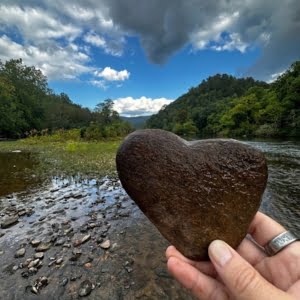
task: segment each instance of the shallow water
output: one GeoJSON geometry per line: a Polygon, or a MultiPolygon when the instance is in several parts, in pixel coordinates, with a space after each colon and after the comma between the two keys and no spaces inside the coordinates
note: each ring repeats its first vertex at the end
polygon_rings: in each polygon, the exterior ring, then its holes
{"type": "MultiPolygon", "coordinates": [[[[34,170],[38,163],[33,154],[29,153],[18,153],[20,152],[12,153],[14,152],[6,153],[0,152],[0,197],[6,195],[17,192],[25,191],[36,185],[41,181],[39,177],[35,175],[34,170]]],[[[1,142],[0,145],[1,148],[1,142]]]]}
{"type": "MultiPolygon", "coordinates": [[[[6,229],[0,229],[0,284],[1,288],[0,299],[77,299],[82,281],[89,280],[93,289],[87,299],[193,299],[167,274],[164,253],[168,243],[144,216],[120,186],[120,182],[114,178],[106,178],[91,180],[81,178],[52,178],[44,180],[35,175],[35,168],[38,163],[33,155],[28,153],[0,153],[0,215],[1,219],[11,216],[19,215],[18,223],[6,229]],[[43,258],[42,265],[31,273],[26,266],[26,259],[32,259],[36,250],[30,243],[34,238],[50,245],[43,258]],[[32,291],[32,287],[37,285],[38,279],[45,275],[49,281],[48,285],[39,287],[37,296],[32,291]],[[19,259],[14,257],[16,251],[23,247],[26,251],[25,255],[19,259]],[[89,240],[78,247],[74,247],[77,241],[90,234],[89,240]],[[78,259],[74,260],[73,249],[81,249],[82,253],[78,259]],[[100,243],[110,240],[110,248],[106,250],[101,248],[100,243]],[[55,263],[60,258],[64,259],[60,264],[55,263]]],[[[246,142],[263,151],[268,159],[269,177],[268,185],[262,201],[261,210],[265,212],[293,231],[300,233],[300,142],[246,142]]]]}
{"type": "Polygon", "coordinates": [[[264,195],[261,210],[268,214],[289,229],[300,235],[300,141],[286,141],[282,142],[246,142],[264,152],[267,158],[269,175],[267,188],[264,195]]]}

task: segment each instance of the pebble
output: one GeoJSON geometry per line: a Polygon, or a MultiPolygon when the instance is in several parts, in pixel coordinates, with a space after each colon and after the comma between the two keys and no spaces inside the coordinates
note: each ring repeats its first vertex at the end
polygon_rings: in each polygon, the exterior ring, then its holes
{"type": "Polygon", "coordinates": [[[44,257],[44,253],[42,252],[38,252],[34,254],[34,258],[37,259],[43,259],[44,257]]]}
{"type": "Polygon", "coordinates": [[[68,278],[65,277],[62,279],[61,286],[66,286],[66,285],[68,282],[68,278]]]}
{"type": "Polygon", "coordinates": [[[41,242],[40,240],[35,239],[30,242],[33,247],[37,247],[41,242]]]}
{"type": "Polygon", "coordinates": [[[7,217],[6,220],[5,218],[1,224],[1,228],[6,229],[4,228],[8,228],[16,224],[17,222],[18,224],[18,216],[14,216],[12,217],[7,217]]]}
{"type": "Polygon", "coordinates": [[[63,262],[63,258],[60,258],[58,259],[54,262],[58,265],[59,265],[63,262]]]}
{"type": "Polygon", "coordinates": [[[19,217],[20,216],[24,216],[26,214],[26,210],[22,210],[18,212],[19,217]]]}
{"type": "Polygon", "coordinates": [[[38,294],[38,291],[36,287],[34,286],[32,286],[31,290],[34,294],[38,294]]]}
{"type": "Polygon", "coordinates": [[[109,249],[110,247],[110,240],[108,240],[104,241],[104,242],[100,244],[100,247],[104,249],[109,249]]]}
{"type": "Polygon", "coordinates": [[[55,244],[55,246],[60,246],[64,244],[65,243],[65,239],[63,238],[61,238],[57,240],[55,244]]]}
{"type": "Polygon", "coordinates": [[[28,266],[28,269],[32,268],[36,266],[37,266],[40,261],[39,259],[34,259],[36,260],[31,261],[28,266]]]}
{"type": "Polygon", "coordinates": [[[41,278],[40,276],[40,283],[43,285],[47,285],[48,283],[48,278],[46,276],[42,276],[41,278]]]}
{"type": "Polygon", "coordinates": [[[38,269],[37,271],[37,268],[33,267],[29,269],[28,268],[29,274],[33,274],[37,273],[38,269]]]}
{"type": "Polygon", "coordinates": [[[89,239],[90,241],[91,235],[89,234],[87,235],[86,235],[82,238],[81,242],[82,244],[88,241],[89,239]]]}
{"type": "Polygon", "coordinates": [[[80,240],[76,240],[73,242],[73,246],[76,247],[77,247],[86,242],[91,238],[91,235],[89,234],[87,235],[86,235],[80,240]]]}
{"type": "Polygon", "coordinates": [[[27,267],[32,260],[33,259],[30,258],[26,259],[27,260],[23,263],[23,267],[27,267]]]}
{"type": "Polygon", "coordinates": [[[85,262],[84,267],[88,269],[92,268],[92,264],[90,263],[86,263],[85,262]]]}
{"type": "Polygon", "coordinates": [[[19,265],[18,267],[17,265],[13,267],[12,270],[15,271],[19,269],[19,265]]]}
{"type": "Polygon", "coordinates": [[[19,258],[24,256],[26,252],[25,248],[20,248],[22,249],[17,250],[15,254],[15,258],[19,258]]]}
{"type": "Polygon", "coordinates": [[[95,223],[89,223],[88,226],[91,230],[92,229],[96,227],[98,225],[95,223]]]}
{"type": "Polygon", "coordinates": [[[79,290],[79,292],[78,293],[80,297],[84,297],[89,295],[91,292],[93,288],[93,287],[92,283],[88,280],[83,281],[80,285],[79,290]]]}
{"type": "Polygon", "coordinates": [[[27,271],[23,271],[21,274],[22,277],[24,278],[28,278],[29,276],[29,272],[27,271]]]}
{"type": "Polygon", "coordinates": [[[53,244],[49,242],[47,243],[43,243],[39,244],[37,248],[36,247],[36,252],[44,252],[48,250],[52,245],[53,244]]]}

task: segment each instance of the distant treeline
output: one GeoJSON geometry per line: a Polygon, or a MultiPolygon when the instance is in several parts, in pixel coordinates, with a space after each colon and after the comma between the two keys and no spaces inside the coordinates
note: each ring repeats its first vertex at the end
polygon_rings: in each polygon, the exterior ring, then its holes
{"type": "Polygon", "coordinates": [[[256,81],[252,78],[238,79],[232,76],[218,74],[203,81],[199,86],[192,88],[185,94],[169,105],[161,109],[158,114],[152,116],[146,123],[146,127],[151,128],[158,128],[167,130],[183,136],[248,136],[275,137],[279,136],[292,137],[300,137],[300,61],[297,61],[282,75],[274,82],[271,85],[260,81],[256,81]]]}
{"type": "Polygon", "coordinates": [[[50,134],[56,130],[61,129],[67,129],[80,128],[82,137],[88,140],[97,140],[109,137],[123,136],[129,133],[132,129],[131,125],[120,118],[117,112],[113,111],[113,102],[109,99],[97,105],[94,111],[84,108],[79,105],[73,103],[65,93],[55,94],[48,86],[46,77],[38,70],[34,67],[28,67],[23,64],[21,59],[13,59],[3,63],[0,59],[0,138],[17,138],[41,134],[42,135],[50,134]]]}

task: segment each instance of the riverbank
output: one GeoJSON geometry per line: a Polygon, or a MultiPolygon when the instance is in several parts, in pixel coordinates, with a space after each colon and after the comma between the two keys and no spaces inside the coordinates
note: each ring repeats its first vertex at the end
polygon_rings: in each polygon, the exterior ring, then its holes
{"type": "Polygon", "coordinates": [[[37,163],[35,169],[36,175],[59,176],[76,176],[79,174],[82,176],[92,178],[100,177],[114,174],[116,169],[115,166],[115,155],[122,139],[93,142],[88,142],[77,140],[54,140],[49,137],[42,137],[40,138],[30,138],[22,140],[1,142],[0,147],[0,152],[5,153],[9,152],[14,153],[20,152],[31,153],[37,163]]]}
{"type": "Polygon", "coordinates": [[[164,253],[168,243],[145,217],[121,187],[118,179],[106,177],[98,180],[80,180],[69,178],[54,178],[49,182],[26,191],[12,194],[0,198],[1,225],[0,234],[0,257],[1,267],[0,278],[1,288],[0,299],[77,299],[86,295],[90,299],[193,299],[171,277],[166,270],[166,261],[164,253]]]}

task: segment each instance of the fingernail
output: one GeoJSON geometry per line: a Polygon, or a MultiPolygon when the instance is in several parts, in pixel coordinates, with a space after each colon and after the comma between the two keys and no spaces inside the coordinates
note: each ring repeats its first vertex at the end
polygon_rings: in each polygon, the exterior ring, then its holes
{"type": "Polygon", "coordinates": [[[212,259],[220,266],[222,267],[232,258],[232,254],[229,247],[228,246],[225,242],[218,240],[216,240],[212,242],[209,247],[209,254],[212,259]]]}

